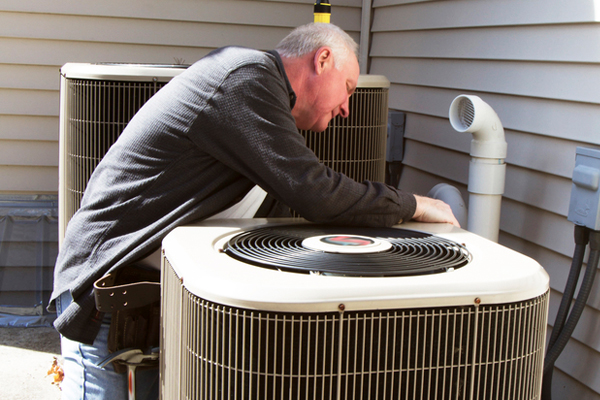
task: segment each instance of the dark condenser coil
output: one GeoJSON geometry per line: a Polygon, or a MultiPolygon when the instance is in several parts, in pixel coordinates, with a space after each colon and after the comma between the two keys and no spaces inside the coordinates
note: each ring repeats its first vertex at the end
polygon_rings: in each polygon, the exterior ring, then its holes
{"type": "Polygon", "coordinates": [[[305,138],[307,146],[313,150],[321,162],[336,171],[342,173],[359,182],[366,180],[384,182],[385,178],[386,145],[387,137],[389,80],[383,76],[373,75],[360,75],[355,93],[349,99],[350,115],[346,118],[339,116],[335,117],[324,132],[300,131],[305,138]]]}

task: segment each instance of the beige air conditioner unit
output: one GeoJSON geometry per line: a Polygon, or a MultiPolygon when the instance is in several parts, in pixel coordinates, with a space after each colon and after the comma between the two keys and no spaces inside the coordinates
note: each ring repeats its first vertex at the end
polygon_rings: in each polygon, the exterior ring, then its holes
{"type": "MultiPolygon", "coordinates": [[[[129,121],[148,99],[174,77],[184,71],[187,66],[176,65],[102,64],[68,63],[61,68],[61,96],[59,120],[60,129],[59,182],[59,243],[64,236],[67,224],[78,209],[90,176],[102,158],[117,139],[129,121]]],[[[307,146],[313,150],[324,164],[358,181],[368,180],[384,182],[385,176],[385,150],[386,142],[389,80],[382,76],[363,75],[359,78],[357,90],[350,100],[350,118],[336,117],[325,132],[320,133],[301,131],[306,140],[307,146]]]]}
{"type": "Polygon", "coordinates": [[[536,261],[472,233],[444,224],[409,223],[391,228],[355,228],[312,225],[297,219],[274,220],[250,219],[245,220],[214,220],[174,229],[163,241],[162,290],[161,394],[163,399],[278,399],[369,399],[373,400],[412,399],[480,399],[531,400],[540,398],[547,317],[549,278],[536,261]]]}
{"type": "Polygon", "coordinates": [[[108,150],[117,139],[129,121],[147,100],[174,77],[185,70],[186,66],[172,65],[67,63],[61,69],[59,128],[59,243],[64,236],[67,224],[78,209],[91,174],[108,150]]]}

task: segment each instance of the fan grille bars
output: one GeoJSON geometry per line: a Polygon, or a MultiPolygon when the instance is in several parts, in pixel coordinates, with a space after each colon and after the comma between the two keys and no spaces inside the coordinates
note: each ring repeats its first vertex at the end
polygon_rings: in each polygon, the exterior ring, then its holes
{"type": "Polygon", "coordinates": [[[66,123],[66,139],[64,144],[65,148],[66,164],[65,210],[66,214],[64,218],[68,221],[80,207],[82,197],[92,173],[106,153],[122,132],[129,121],[147,100],[166,84],[166,82],[132,82],[110,81],[79,79],[67,79],[67,85],[68,107],[65,113],[66,123]]]}
{"type": "Polygon", "coordinates": [[[394,228],[338,227],[312,225],[287,225],[254,229],[239,234],[230,239],[224,249],[225,253],[238,260],[258,266],[292,272],[311,273],[324,273],[348,276],[399,276],[418,275],[445,272],[463,267],[470,262],[471,256],[466,247],[458,243],[422,232],[394,228]],[[351,253],[329,253],[308,248],[303,245],[303,240],[312,236],[341,234],[362,236],[366,235],[371,238],[381,239],[390,244],[389,250],[361,254],[351,253]]]}

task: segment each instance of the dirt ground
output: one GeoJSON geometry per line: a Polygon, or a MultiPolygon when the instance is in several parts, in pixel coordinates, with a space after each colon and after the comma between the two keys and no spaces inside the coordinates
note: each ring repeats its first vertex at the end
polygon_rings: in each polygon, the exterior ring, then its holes
{"type": "Polygon", "coordinates": [[[0,359],[1,399],[6,400],[58,400],[62,397],[59,385],[53,384],[55,373],[47,374],[52,368],[55,357],[61,364],[60,353],[60,336],[53,328],[46,327],[19,328],[15,327],[1,327],[0,332],[0,359]]]}

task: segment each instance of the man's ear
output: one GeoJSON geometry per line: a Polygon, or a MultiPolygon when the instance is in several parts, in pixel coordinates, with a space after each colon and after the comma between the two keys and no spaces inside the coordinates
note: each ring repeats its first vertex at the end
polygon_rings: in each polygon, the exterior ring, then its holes
{"type": "Polygon", "coordinates": [[[315,54],[314,59],[314,65],[316,74],[319,75],[328,68],[333,67],[333,56],[332,51],[330,47],[325,46],[318,49],[315,54]]]}

